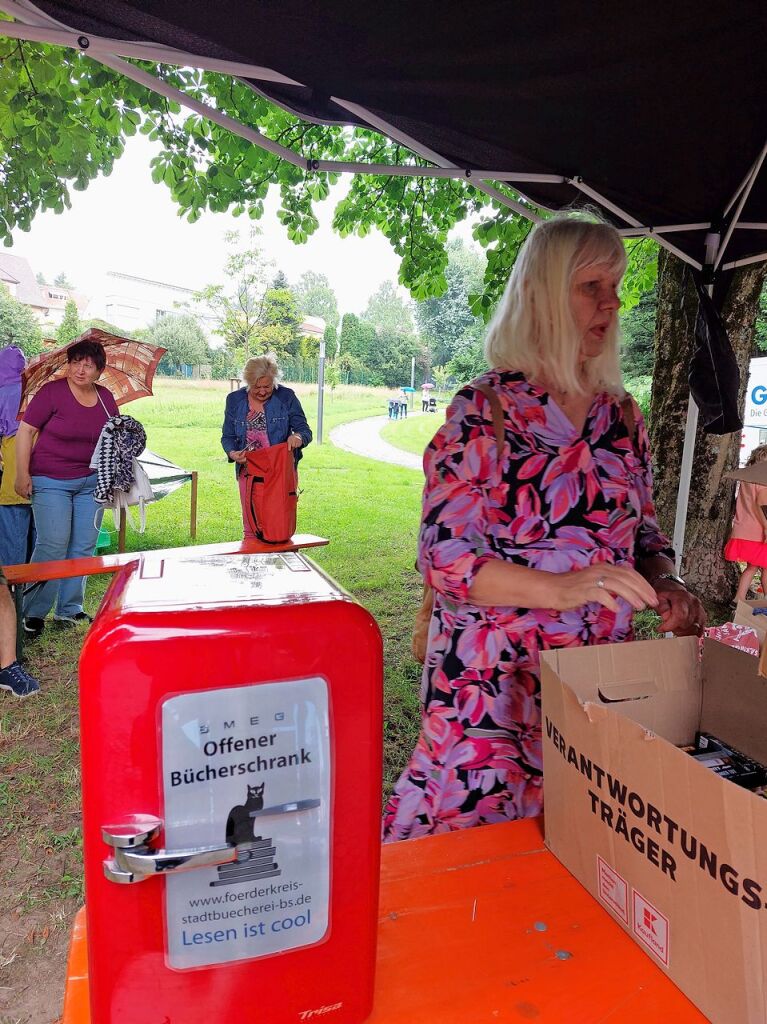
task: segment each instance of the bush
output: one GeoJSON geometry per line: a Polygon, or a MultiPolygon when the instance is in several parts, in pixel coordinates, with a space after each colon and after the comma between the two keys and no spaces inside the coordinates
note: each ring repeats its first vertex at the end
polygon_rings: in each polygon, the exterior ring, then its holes
{"type": "Polygon", "coordinates": [[[21,303],[13,297],[5,286],[0,286],[0,348],[12,345],[17,345],[29,357],[38,353],[42,350],[42,334],[39,326],[30,308],[21,303]]]}

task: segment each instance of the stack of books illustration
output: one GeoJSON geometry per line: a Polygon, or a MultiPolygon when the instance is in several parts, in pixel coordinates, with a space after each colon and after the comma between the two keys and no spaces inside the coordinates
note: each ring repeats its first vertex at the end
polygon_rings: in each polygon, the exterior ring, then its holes
{"type": "Polygon", "coordinates": [[[217,869],[218,879],[208,884],[213,887],[244,883],[275,877],[281,875],[281,868],[274,858],[277,851],[273,839],[255,835],[255,819],[268,816],[294,813],[319,807],[321,802],[319,799],[309,798],[273,806],[250,812],[249,817],[254,820],[254,840],[237,844],[237,860],[231,863],[220,865],[217,869]]]}

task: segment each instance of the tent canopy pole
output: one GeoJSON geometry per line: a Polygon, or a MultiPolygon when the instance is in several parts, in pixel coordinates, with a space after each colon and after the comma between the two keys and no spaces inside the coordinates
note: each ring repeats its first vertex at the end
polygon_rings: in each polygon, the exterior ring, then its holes
{"type": "MultiPolygon", "coordinates": [[[[688,401],[687,415],[678,491],[672,544],[675,552],[676,566],[677,573],[681,573],[684,548],[693,460],[699,413],[698,407],[690,393],[688,401]]],[[[706,238],[706,268],[712,268],[720,242],[720,234],[711,231],[706,238]]],[[[713,293],[713,284],[706,285],[709,294],[713,293]]]]}

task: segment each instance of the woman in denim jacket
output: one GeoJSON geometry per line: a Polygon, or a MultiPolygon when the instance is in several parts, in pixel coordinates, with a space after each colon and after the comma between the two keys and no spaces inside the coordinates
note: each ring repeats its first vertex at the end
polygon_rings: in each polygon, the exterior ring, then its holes
{"type": "Polygon", "coordinates": [[[226,400],[221,442],[230,462],[235,462],[241,501],[245,539],[256,539],[249,526],[245,510],[245,474],[241,471],[247,460],[247,451],[287,442],[297,464],[302,456],[302,449],[312,441],[312,434],[299,400],[293,390],[277,383],[279,373],[276,361],[271,354],[249,359],[242,371],[246,386],[230,393],[226,400]]]}

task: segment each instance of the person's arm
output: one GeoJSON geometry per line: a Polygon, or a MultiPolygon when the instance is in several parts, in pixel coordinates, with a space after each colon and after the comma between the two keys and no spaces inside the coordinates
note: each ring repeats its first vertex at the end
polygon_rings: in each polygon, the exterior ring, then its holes
{"type": "Polygon", "coordinates": [[[227,456],[228,461],[243,464],[247,461],[244,451],[237,448],[237,438],[234,409],[235,401],[239,392],[233,392],[227,398],[225,404],[225,414],[222,428],[221,445],[227,456]]]}
{"type": "Polygon", "coordinates": [[[287,442],[290,449],[307,446],[312,440],[313,436],[300,402],[297,396],[293,393],[289,406],[289,434],[287,442]]]}
{"type": "Polygon", "coordinates": [[[601,563],[576,571],[553,573],[517,565],[498,559],[492,559],[480,567],[468,592],[472,603],[478,605],[504,605],[529,608],[543,608],[564,611],[577,608],[589,602],[598,603],[617,612],[618,606],[615,596],[622,597],[637,610],[655,606],[658,600],[654,591],[640,575],[629,567],[601,563]]]}
{"type": "Polygon", "coordinates": [[[656,611],[661,620],[661,630],[680,636],[689,635],[701,635],[707,621],[706,612],[698,598],[688,590],[683,581],[677,576],[673,550],[668,539],[662,532],[658,523],[653,496],[653,481],[648,436],[643,418],[637,407],[635,451],[639,465],[636,475],[637,488],[641,503],[642,516],[638,532],[635,553],[635,565],[637,570],[653,588],[658,596],[656,611]]]}
{"type": "Polygon", "coordinates": [[[427,583],[454,602],[479,605],[568,610],[592,601],[617,611],[616,596],[621,596],[637,609],[656,604],[656,594],[633,569],[603,563],[575,571],[554,574],[504,560],[493,544],[492,504],[487,495],[494,491],[496,501],[503,503],[506,486],[500,478],[492,416],[486,397],[468,387],[458,394],[448,410],[446,421],[426,450],[424,460],[426,478],[419,548],[419,565],[427,583]]]}
{"type": "Polygon", "coordinates": [[[32,483],[29,469],[31,453],[37,430],[26,422],[21,422],[16,437],[16,466],[15,491],[20,497],[29,500],[32,493],[32,483]]]}

